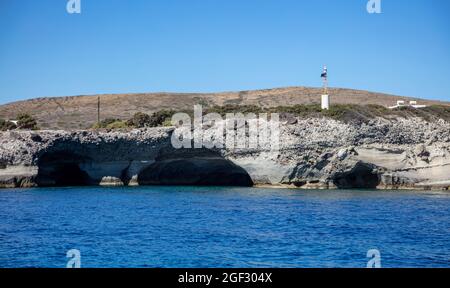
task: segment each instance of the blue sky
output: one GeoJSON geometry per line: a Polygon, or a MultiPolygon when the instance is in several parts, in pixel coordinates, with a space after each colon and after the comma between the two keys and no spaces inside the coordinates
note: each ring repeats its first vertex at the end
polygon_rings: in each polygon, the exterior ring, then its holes
{"type": "Polygon", "coordinates": [[[382,14],[368,14],[366,8],[367,0],[107,0],[81,0],[83,13],[70,15],[66,11],[67,0],[0,0],[0,103],[38,97],[110,93],[171,91],[176,92],[208,92],[241,90],[290,86],[321,86],[321,65],[328,64],[331,86],[359,89],[450,101],[450,0],[382,0],[382,14]]]}

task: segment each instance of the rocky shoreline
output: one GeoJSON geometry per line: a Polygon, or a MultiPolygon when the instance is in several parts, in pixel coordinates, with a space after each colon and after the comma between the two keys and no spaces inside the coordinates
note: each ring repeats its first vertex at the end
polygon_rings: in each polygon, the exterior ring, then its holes
{"type": "Polygon", "coordinates": [[[154,128],[126,131],[14,131],[0,133],[0,188],[100,185],[110,186],[137,185],[213,185],[291,187],[306,189],[365,188],[376,189],[450,189],[450,123],[443,120],[429,122],[419,118],[376,118],[364,123],[346,123],[326,118],[292,118],[281,123],[280,148],[278,152],[254,149],[231,150],[221,149],[173,149],[170,140],[174,128],[154,128]]]}

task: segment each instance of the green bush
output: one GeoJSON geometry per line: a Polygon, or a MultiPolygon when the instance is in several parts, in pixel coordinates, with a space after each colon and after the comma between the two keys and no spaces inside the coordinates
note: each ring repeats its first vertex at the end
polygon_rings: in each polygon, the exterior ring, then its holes
{"type": "Polygon", "coordinates": [[[288,106],[279,106],[277,107],[269,108],[269,112],[272,113],[286,113],[295,115],[300,116],[305,116],[313,114],[316,114],[321,112],[321,108],[319,104],[309,104],[305,105],[297,104],[298,105],[288,106]]]}
{"type": "Polygon", "coordinates": [[[164,126],[167,121],[171,119],[172,115],[176,113],[175,111],[171,110],[161,110],[157,112],[156,112],[151,115],[149,115],[145,113],[139,112],[134,115],[131,119],[127,121],[127,125],[131,127],[139,128],[150,127],[157,127],[164,126]]]}
{"type": "Polygon", "coordinates": [[[126,122],[126,121],[125,121],[120,120],[116,121],[107,125],[106,128],[107,129],[124,129],[129,128],[129,127],[126,122]]]}
{"type": "MultiPolygon", "coordinates": [[[[417,109],[410,107],[403,107],[396,109],[389,109],[380,105],[371,104],[367,105],[345,104],[335,104],[331,105],[329,110],[322,110],[320,104],[300,104],[291,106],[261,107],[254,105],[240,105],[229,104],[222,106],[215,106],[204,109],[202,114],[217,113],[224,117],[229,113],[241,113],[246,114],[253,113],[257,115],[261,113],[279,113],[281,117],[292,116],[300,117],[304,118],[309,117],[326,117],[345,122],[367,123],[371,119],[378,117],[420,117],[428,121],[439,119],[444,119],[450,122],[450,106],[443,106],[437,105],[431,106],[421,109],[417,109]]],[[[131,127],[139,128],[152,127],[163,127],[172,126],[171,121],[172,116],[177,112],[186,113],[192,118],[194,117],[193,110],[183,110],[179,111],[169,110],[160,110],[150,115],[145,113],[139,112],[127,121],[116,119],[107,119],[102,121],[99,125],[95,124],[94,128],[98,128],[119,129],[131,127]]]]}
{"type": "Polygon", "coordinates": [[[166,121],[167,120],[171,120],[172,117],[176,112],[172,110],[161,110],[152,114],[150,119],[150,123],[149,127],[156,127],[163,126],[163,125],[166,121]]]}
{"type": "Polygon", "coordinates": [[[241,113],[245,114],[252,113],[258,114],[260,113],[264,113],[265,109],[261,107],[254,105],[234,105],[228,104],[224,106],[214,106],[205,110],[204,111],[205,114],[212,113],[217,113],[223,116],[224,116],[229,113],[241,113]]]}
{"type": "Polygon", "coordinates": [[[381,115],[390,114],[390,110],[387,108],[381,105],[373,104],[368,104],[366,107],[373,112],[378,114],[381,115]]]}
{"type": "Polygon", "coordinates": [[[108,118],[104,120],[103,120],[98,123],[96,123],[91,127],[94,129],[104,129],[108,127],[110,125],[116,122],[120,122],[122,120],[118,119],[108,118]]]}
{"type": "Polygon", "coordinates": [[[136,112],[133,117],[127,121],[127,125],[131,127],[140,128],[149,127],[149,126],[151,119],[150,115],[140,112],[136,112]]]}
{"type": "Polygon", "coordinates": [[[0,131],[6,131],[13,130],[17,128],[16,124],[12,123],[14,122],[7,121],[3,119],[0,119],[0,131]]]}
{"type": "Polygon", "coordinates": [[[17,121],[17,126],[19,129],[30,130],[38,130],[37,122],[31,115],[24,113],[20,114],[16,117],[17,121]]]}
{"type": "Polygon", "coordinates": [[[429,114],[436,119],[442,119],[448,121],[450,121],[450,106],[438,105],[433,105],[422,109],[424,112],[429,114]]]}
{"type": "Polygon", "coordinates": [[[169,127],[173,126],[172,123],[171,118],[170,120],[169,118],[165,120],[162,124],[163,127],[169,127]]]}

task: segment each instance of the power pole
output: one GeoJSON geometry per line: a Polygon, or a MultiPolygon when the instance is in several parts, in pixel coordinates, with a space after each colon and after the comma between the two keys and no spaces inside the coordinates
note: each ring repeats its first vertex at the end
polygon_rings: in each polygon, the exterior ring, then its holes
{"type": "Polygon", "coordinates": [[[99,126],[100,122],[100,96],[97,96],[97,123],[99,126]]]}

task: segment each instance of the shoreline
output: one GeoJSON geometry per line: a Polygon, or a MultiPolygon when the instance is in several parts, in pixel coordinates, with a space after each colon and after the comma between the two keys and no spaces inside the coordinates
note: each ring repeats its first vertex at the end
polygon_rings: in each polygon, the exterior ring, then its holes
{"type": "Polygon", "coordinates": [[[277,184],[273,185],[267,184],[256,184],[250,187],[242,186],[218,186],[210,185],[212,186],[194,185],[127,185],[129,186],[121,185],[97,185],[75,186],[49,186],[45,187],[41,186],[16,187],[12,186],[0,185],[0,192],[6,190],[17,190],[38,189],[42,190],[47,189],[65,189],[69,188],[73,189],[78,188],[78,189],[89,188],[91,189],[96,188],[106,188],[104,189],[113,188],[155,188],[162,187],[166,188],[175,187],[208,188],[219,188],[223,189],[230,188],[267,189],[287,190],[308,191],[347,191],[351,190],[374,191],[394,191],[405,192],[409,191],[438,192],[445,192],[450,191],[449,187],[450,183],[449,184],[432,186],[428,185],[427,186],[409,187],[395,187],[397,188],[389,187],[365,188],[325,188],[322,186],[312,187],[314,186],[302,187],[298,187],[292,184],[277,184]]]}
{"type": "Polygon", "coordinates": [[[55,188],[90,187],[103,187],[107,188],[116,187],[226,187],[272,189],[308,190],[321,190],[325,191],[336,190],[351,190],[356,189],[385,191],[386,190],[399,191],[401,190],[406,191],[450,191],[450,181],[441,181],[416,183],[408,185],[379,185],[375,187],[339,187],[330,182],[325,182],[303,183],[300,185],[297,183],[277,183],[273,184],[265,183],[253,183],[253,185],[214,185],[214,182],[210,185],[196,185],[195,183],[185,184],[160,184],[156,183],[150,184],[139,184],[137,179],[125,185],[120,179],[113,177],[104,177],[100,183],[92,183],[85,185],[39,185],[37,179],[38,171],[36,174],[18,175],[11,174],[7,175],[0,175],[0,191],[4,189],[55,188]]]}

